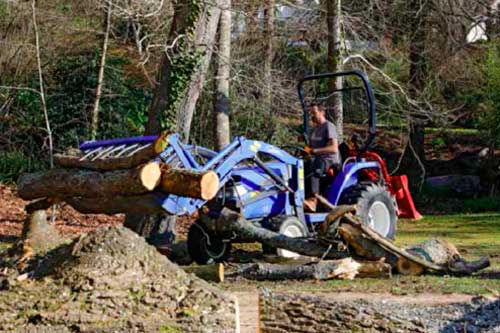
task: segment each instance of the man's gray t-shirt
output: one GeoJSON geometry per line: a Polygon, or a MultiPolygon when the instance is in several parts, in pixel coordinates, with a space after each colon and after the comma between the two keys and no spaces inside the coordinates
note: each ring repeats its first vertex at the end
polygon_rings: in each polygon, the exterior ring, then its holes
{"type": "MultiPolygon", "coordinates": [[[[329,140],[338,140],[337,132],[335,126],[329,121],[327,121],[322,124],[318,125],[314,130],[311,136],[310,141],[312,148],[322,148],[327,146],[329,140]]],[[[321,155],[327,163],[336,164],[340,164],[338,154],[333,153],[335,154],[321,155]]]]}

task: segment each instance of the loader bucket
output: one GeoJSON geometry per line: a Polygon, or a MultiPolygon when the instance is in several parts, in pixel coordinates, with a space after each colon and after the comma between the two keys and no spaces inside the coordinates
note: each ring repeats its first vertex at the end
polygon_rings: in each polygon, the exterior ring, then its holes
{"type": "Polygon", "coordinates": [[[417,211],[413,201],[413,199],[409,190],[408,179],[406,175],[399,175],[397,176],[391,176],[391,188],[394,195],[395,195],[398,207],[398,216],[402,218],[406,218],[416,220],[422,219],[422,215],[417,211]]]}

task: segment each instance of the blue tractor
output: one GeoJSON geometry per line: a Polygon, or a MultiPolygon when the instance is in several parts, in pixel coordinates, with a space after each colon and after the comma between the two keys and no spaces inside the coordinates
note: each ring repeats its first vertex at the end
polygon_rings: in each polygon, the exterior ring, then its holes
{"type": "MultiPolygon", "coordinates": [[[[204,171],[209,170],[215,171],[219,178],[219,190],[215,198],[209,201],[159,192],[155,193],[159,203],[170,217],[191,215],[203,207],[207,207],[210,214],[215,216],[225,207],[238,211],[248,220],[261,226],[291,237],[312,237],[328,213],[327,209],[313,213],[304,212],[304,204],[308,175],[304,173],[304,162],[301,154],[302,146],[289,146],[281,148],[259,141],[237,137],[219,153],[202,147],[182,144],[177,135],[169,136],[169,147],[158,156],[158,160],[173,166],[204,171]]],[[[333,174],[325,173],[322,178],[322,194],[332,205],[347,204],[356,204],[358,216],[381,235],[390,238],[395,237],[397,214],[409,217],[406,210],[398,209],[398,204],[414,207],[405,176],[393,177],[388,175],[384,161],[377,154],[367,151],[375,136],[375,108],[373,92],[365,74],[357,70],[308,76],[298,83],[298,92],[303,110],[303,137],[307,139],[309,132],[307,106],[310,100],[328,101],[337,91],[321,92],[322,81],[342,77],[346,86],[340,92],[352,90],[357,91],[368,129],[364,144],[341,150],[343,162],[341,168],[333,174]],[[321,83],[312,89],[305,87],[310,82],[321,83]],[[353,79],[358,83],[352,87],[347,84],[353,79]]],[[[200,219],[192,224],[188,234],[188,251],[196,262],[202,264],[212,261],[223,261],[229,255],[232,243],[251,240],[237,239],[234,235],[220,234],[208,228],[200,219]]],[[[119,155],[123,150],[134,151],[152,143],[156,137],[148,136],[85,143],[80,147],[89,158],[104,150],[119,155]]],[[[296,254],[278,248],[277,255],[291,257],[296,254]]]]}

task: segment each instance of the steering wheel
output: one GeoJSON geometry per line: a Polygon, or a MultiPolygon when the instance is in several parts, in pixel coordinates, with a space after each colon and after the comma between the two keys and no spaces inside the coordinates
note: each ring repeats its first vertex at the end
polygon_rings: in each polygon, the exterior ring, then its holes
{"type": "MultiPolygon", "coordinates": [[[[292,156],[304,159],[306,158],[310,158],[314,157],[315,158],[319,158],[324,160],[324,157],[320,155],[310,155],[302,146],[294,145],[285,145],[281,147],[281,148],[287,151],[292,149],[293,153],[292,156]]],[[[313,169],[312,171],[311,169],[309,173],[304,175],[304,179],[310,178],[314,173],[313,169]]]]}

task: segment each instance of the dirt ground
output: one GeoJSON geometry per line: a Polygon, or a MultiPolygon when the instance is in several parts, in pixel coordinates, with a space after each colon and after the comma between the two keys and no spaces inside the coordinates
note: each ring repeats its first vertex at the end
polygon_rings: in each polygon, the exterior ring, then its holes
{"type": "MultiPolygon", "coordinates": [[[[444,293],[435,288],[427,288],[428,284],[434,284],[438,278],[416,282],[427,286],[421,292],[415,291],[405,295],[401,290],[395,294],[384,289],[379,292],[374,292],[373,288],[366,288],[367,292],[363,292],[365,284],[360,284],[358,288],[345,288],[341,285],[334,285],[332,289],[326,284],[317,285],[313,282],[299,283],[295,282],[287,283],[288,288],[284,285],[264,284],[263,287],[281,292],[290,289],[308,297],[319,297],[327,302],[351,302],[375,300],[385,309],[385,304],[390,304],[386,307],[391,311],[395,308],[408,308],[409,313],[423,313],[428,316],[445,311],[451,320],[458,320],[472,309],[464,307],[465,304],[472,304],[478,301],[491,301],[491,296],[481,296],[444,293]]],[[[26,215],[24,208],[26,202],[18,198],[13,187],[0,185],[0,243],[5,247],[20,235],[26,215]]],[[[70,237],[91,231],[99,226],[121,224],[124,216],[84,215],[77,212],[69,206],[58,207],[54,222],[57,229],[65,236],[70,237]]],[[[221,287],[237,297],[239,305],[239,312],[241,332],[256,332],[259,326],[259,296],[261,284],[255,283],[234,281],[221,287]]],[[[400,289],[404,289],[407,283],[413,285],[413,280],[402,279],[395,282],[400,289]]],[[[181,236],[186,232],[189,221],[180,221],[178,226],[181,236]]],[[[495,332],[500,331],[500,327],[496,327],[495,330],[473,329],[466,329],[466,332],[495,332]]],[[[463,280],[455,283],[460,284],[470,281],[463,280]]],[[[482,280],[471,280],[470,283],[475,283],[482,280]]],[[[453,332],[454,326],[450,330],[442,332],[453,332]]],[[[500,318],[500,310],[496,315],[500,318]]]]}

